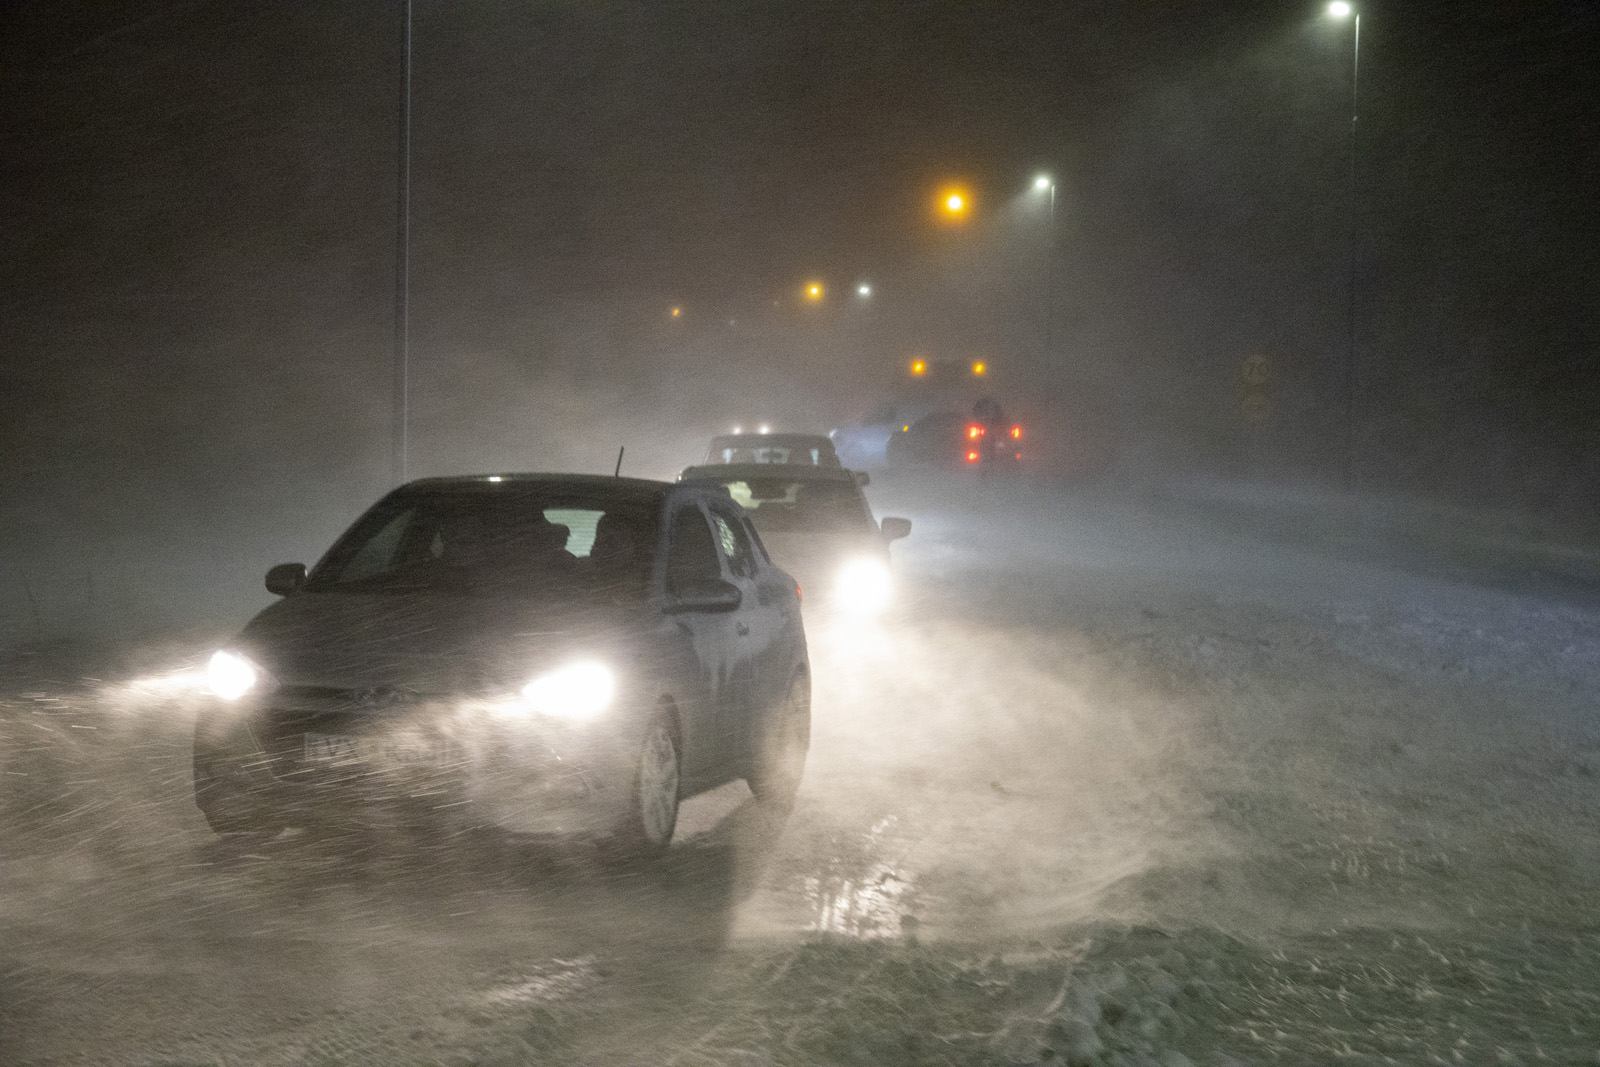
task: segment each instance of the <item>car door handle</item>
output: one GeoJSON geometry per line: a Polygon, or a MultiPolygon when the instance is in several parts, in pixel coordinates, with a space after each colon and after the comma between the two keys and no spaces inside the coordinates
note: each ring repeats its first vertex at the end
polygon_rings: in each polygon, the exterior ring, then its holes
{"type": "Polygon", "coordinates": [[[745,636],[749,634],[749,627],[747,623],[741,622],[736,623],[736,633],[740,636],[745,636]]]}

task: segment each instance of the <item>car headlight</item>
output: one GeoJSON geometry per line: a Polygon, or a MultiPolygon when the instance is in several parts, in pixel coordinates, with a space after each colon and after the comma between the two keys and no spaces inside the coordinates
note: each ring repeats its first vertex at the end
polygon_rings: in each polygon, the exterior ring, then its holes
{"type": "Polygon", "coordinates": [[[242,655],[228,651],[218,651],[211,657],[206,670],[206,678],[209,690],[216,696],[229,701],[237,700],[256,686],[261,675],[257,667],[242,655]]]}
{"type": "Polygon", "coordinates": [[[547,716],[574,721],[585,721],[593,718],[609,707],[615,697],[616,683],[612,671],[598,662],[584,661],[567,665],[537,678],[527,684],[522,691],[524,703],[531,710],[547,716]]]}
{"type": "Polygon", "coordinates": [[[849,610],[861,613],[874,613],[883,610],[890,600],[892,583],[888,567],[883,561],[871,558],[860,558],[845,564],[838,573],[835,586],[836,597],[839,604],[849,610]]]}

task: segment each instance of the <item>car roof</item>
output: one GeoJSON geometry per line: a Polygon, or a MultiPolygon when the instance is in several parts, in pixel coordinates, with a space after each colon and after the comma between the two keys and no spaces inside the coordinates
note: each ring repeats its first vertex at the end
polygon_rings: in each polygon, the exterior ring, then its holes
{"type": "Polygon", "coordinates": [[[659,480],[589,474],[524,472],[444,476],[413,480],[399,487],[396,492],[439,490],[451,491],[485,489],[490,485],[504,485],[514,488],[582,489],[599,491],[605,495],[613,495],[618,499],[632,499],[641,502],[658,502],[665,493],[675,488],[673,484],[659,480]]]}
{"type": "Polygon", "coordinates": [[[960,411],[941,410],[926,414],[912,423],[913,427],[925,425],[953,425],[959,423],[967,423],[972,421],[971,417],[960,411]]]}
{"type": "Polygon", "coordinates": [[[853,473],[842,467],[827,467],[793,464],[704,464],[685,468],[679,475],[679,482],[720,482],[744,480],[755,478],[844,483],[856,485],[853,473]]]}

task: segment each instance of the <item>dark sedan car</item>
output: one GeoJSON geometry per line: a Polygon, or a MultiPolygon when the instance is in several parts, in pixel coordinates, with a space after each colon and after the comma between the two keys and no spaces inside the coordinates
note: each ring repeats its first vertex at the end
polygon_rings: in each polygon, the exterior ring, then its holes
{"type": "Polygon", "coordinates": [[[782,466],[763,464],[714,464],[686,468],[680,475],[681,483],[711,485],[725,492],[746,511],[774,560],[800,581],[810,601],[868,614],[885,608],[891,596],[888,543],[908,535],[912,526],[908,519],[887,517],[880,526],[874,519],[855,473],[841,468],[782,466]]]}
{"type": "Polygon", "coordinates": [[[785,806],[798,784],[810,736],[808,661],[795,581],[765,558],[742,510],[726,495],[703,486],[588,476],[512,475],[424,479],[396,489],[363,515],[308,574],[298,563],[271,569],[266,587],[284,598],[259,613],[209,667],[210,688],[218,699],[197,722],[194,748],[195,800],[218,833],[272,832],[372,805],[451,815],[517,832],[589,835],[628,855],[663,850],[672,837],[680,799],[743,777],[759,799],[785,806]]]}

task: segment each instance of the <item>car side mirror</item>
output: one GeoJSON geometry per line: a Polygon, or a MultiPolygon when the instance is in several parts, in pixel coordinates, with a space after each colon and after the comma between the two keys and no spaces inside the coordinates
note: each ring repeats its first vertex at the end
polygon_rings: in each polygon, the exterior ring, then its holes
{"type": "Polygon", "coordinates": [[[881,534],[886,541],[892,541],[908,537],[912,528],[911,520],[900,517],[885,517],[880,524],[881,534]]]}
{"type": "Polygon", "coordinates": [[[664,610],[669,614],[688,612],[727,612],[737,609],[742,601],[742,592],[737,586],[719,578],[696,582],[681,590],[668,594],[664,610]]]}
{"type": "Polygon", "coordinates": [[[871,481],[870,474],[865,471],[850,471],[852,478],[858,487],[865,487],[869,485],[871,481]]]}
{"type": "Polygon", "coordinates": [[[301,563],[285,563],[271,567],[265,576],[265,586],[268,591],[279,596],[289,596],[298,590],[306,579],[306,566],[301,563]]]}

